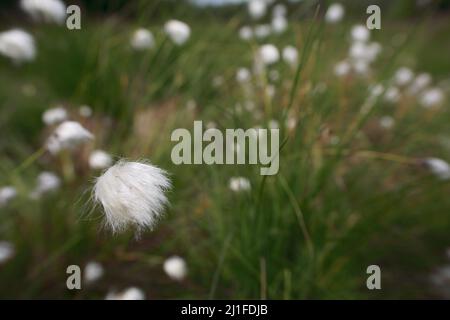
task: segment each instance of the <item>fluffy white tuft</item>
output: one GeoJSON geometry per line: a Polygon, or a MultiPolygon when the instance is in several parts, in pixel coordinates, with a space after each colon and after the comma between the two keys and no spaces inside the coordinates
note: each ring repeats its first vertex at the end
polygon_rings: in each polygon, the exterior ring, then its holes
{"type": "Polygon", "coordinates": [[[89,166],[93,169],[103,169],[107,168],[112,165],[113,160],[111,156],[107,153],[105,151],[99,150],[95,150],[90,154],[89,159],[89,166]]]}
{"type": "Polygon", "coordinates": [[[58,0],[21,0],[20,6],[25,12],[31,16],[33,20],[41,22],[63,24],[66,18],[66,6],[62,1],[58,0]]]}
{"type": "Polygon", "coordinates": [[[74,121],[65,121],[58,126],[53,133],[47,140],[46,146],[50,153],[55,154],[61,151],[61,150],[72,149],[78,145],[83,143],[89,140],[93,139],[93,135],[87,130],[79,123],[74,121]]]}
{"type": "Polygon", "coordinates": [[[31,61],[35,58],[36,52],[35,44],[33,36],[26,32],[22,30],[18,29],[13,29],[8,31],[2,32],[0,34],[0,54],[1,54],[11,59],[13,62],[18,64],[27,61],[31,61]]]}
{"type": "Polygon", "coordinates": [[[9,202],[17,196],[17,191],[14,187],[10,186],[0,187],[0,207],[7,205],[9,202]]]}
{"type": "Polygon", "coordinates": [[[93,261],[89,261],[86,265],[84,269],[84,279],[86,283],[92,283],[98,280],[102,277],[104,273],[104,269],[102,265],[100,263],[93,261]]]}
{"type": "Polygon", "coordinates": [[[184,259],[178,256],[172,256],[165,260],[163,267],[163,268],[165,272],[171,279],[179,281],[183,280],[186,277],[187,273],[187,267],[186,263],[184,259]]]}
{"type": "Polygon", "coordinates": [[[189,39],[191,31],[189,26],[185,23],[181,21],[175,20],[169,20],[164,26],[164,30],[165,32],[174,43],[178,45],[182,45],[183,44],[189,39]]]}
{"type": "Polygon", "coordinates": [[[67,111],[62,107],[57,107],[46,110],[43,114],[42,119],[45,124],[48,125],[52,125],[63,122],[63,121],[67,120],[68,116],[67,111]]]}
{"type": "Polygon", "coordinates": [[[138,50],[143,50],[152,48],[154,45],[154,39],[153,35],[149,30],[142,28],[140,28],[135,31],[132,36],[131,41],[131,45],[133,49],[138,50]]]}
{"type": "Polygon", "coordinates": [[[106,224],[114,232],[119,232],[130,226],[138,227],[138,231],[145,228],[152,228],[156,223],[168,201],[164,193],[172,186],[166,172],[152,165],[138,162],[130,162],[122,160],[111,167],[97,179],[93,191],[93,197],[95,202],[101,204],[105,213],[105,220],[106,224]]]}
{"type": "Polygon", "coordinates": [[[12,243],[5,241],[0,241],[0,264],[5,262],[8,260],[14,255],[15,251],[14,246],[12,243]]]}
{"type": "Polygon", "coordinates": [[[139,288],[135,287],[131,287],[119,293],[114,292],[108,293],[108,294],[105,299],[108,300],[145,300],[145,294],[143,290],[139,288]]]}

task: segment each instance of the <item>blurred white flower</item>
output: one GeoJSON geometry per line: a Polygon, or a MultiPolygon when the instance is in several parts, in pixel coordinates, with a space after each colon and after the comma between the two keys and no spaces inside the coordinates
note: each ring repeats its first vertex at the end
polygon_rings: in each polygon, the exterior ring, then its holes
{"type": "Polygon", "coordinates": [[[56,190],[60,187],[61,183],[61,181],[59,177],[55,174],[51,172],[45,172],[47,171],[40,173],[37,178],[37,182],[35,188],[30,195],[32,199],[36,199],[40,198],[43,194],[56,190]]]}
{"type": "Polygon", "coordinates": [[[28,61],[32,61],[35,57],[36,53],[35,44],[33,37],[28,33],[22,30],[18,29],[14,29],[7,31],[0,33],[0,54],[1,54],[11,59],[13,62],[18,64],[24,62],[28,61]]]}
{"type": "Polygon", "coordinates": [[[66,110],[62,107],[56,107],[47,110],[43,113],[42,118],[43,122],[47,125],[52,125],[63,122],[63,121],[67,120],[68,116],[68,114],[66,110]]]}
{"type": "Polygon", "coordinates": [[[286,121],[286,126],[288,130],[294,130],[297,125],[297,121],[295,117],[288,117],[286,121]]]}
{"type": "Polygon", "coordinates": [[[237,192],[244,191],[248,191],[251,189],[251,185],[249,180],[247,178],[241,177],[231,177],[229,183],[229,187],[232,191],[237,192]]]}
{"type": "Polygon", "coordinates": [[[183,280],[186,276],[187,274],[187,267],[186,263],[184,259],[178,256],[172,256],[165,260],[163,267],[164,271],[171,279],[179,281],[183,280]]]}
{"type": "Polygon", "coordinates": [[[89,164],[90,168],[97,170],[98,169],[104,169],[109,167],[112,163],[112,157],[106,152],[102,150],[95,150],[90,154],[89,159],[89,164]]]}
{"type": "Polygon", "coordinates": [[[344,61],[338,62],[334,67],[334,74],[339,77],[343,77],[349,74],[351,70],[351,66],[349,62],[345,60],[344,61]]]}
{"type": "Polygon", "coordinates": [[[368,41],[370,37],[370,33],[366,26],[362,25],[356,25],[352,27],[351,32],[351,36],[354,41],[360,42],[364,42],[368,41]]]}
{"type": "Polygon", "coordinates": [[[269,121],[268,124],[268,128],[271,129],[278,129],[279,127],[279,122],[276,120],[273,119],[269,121]]]}
{"type": "Polygon", "coordinates": [[[92,283],[98,280],[102,277],[104,273],[104,269],[102,265],[100,263],[93,261],[87,263],[84,269],[83,276],[84,274],[84,279],[86,283],[92,283]]]}
{"type": "Polygon", "coordinates": [[[384,116],[380,119],[379,123],[382,128],[386,129],[390,129],[394,126],[395,122],[394,118],[393,118],[390,116],[384,116]]]}
{"type": "Polygon", "coordinates": [[[341,21],[344,16],[345,11],[343,5],[339,3],[334,3],[329,6],[325,15],[325,21],[329,23],[336,23],[340,21],[341,21]]]}
{"type": "Polygon", "coordinates": [[[90,107],[87,105],[83,105],[79,107],[79,113],[81,117],[87,118],[91,117],[93,112],[92,111],[91,107],[90,107]]]}
{"type": "Polygon", "coordinates": [[[360,75],[367,75],[369,72],[370,71],[369,64],[366,60],[362,59],[359,59],[352,62],[352,68],[354,71],[355,72],[360,75]]]}
{"type": "Polygon", "coordinates": [[[384,96],[384,100],[391,103],[397,103],[400,98],[400,90],[396,87],[394,86],[390,86],[385,92],[384,96]]]}
{"type": "Polygon", "coordinates": [[[248,4],[248,11],[251,17],[256,20],[261,18],[266,14],[267,10],[267,5],[265,1],[263,0],[250,0],[248,4]]]}
{"type": "Polygon", "coordinates": [[[175,44],[180,45],[184,44],[189,38],[191,33],[190,27],[185,23],[181,21],[175,20],[170,20],[165,24],[164,28],[165,32],[175,44]]]}
{"type": "Polygon", "coordinates": [[[165,206],[168,202],[165,193],[171,186],[166,172],[150,164],[135,162],[119,161],[99,177],[97,179],[93,191],[93,197],[94,201],[103,207],[105,214],[105,221],[107,226],[111,228],[113,232],[119,232],[131,225],[137,226],[138,231],[148,227],[152,228],[160,217],[165,206]]]}
{"type": "Polygon", "coordinates": [[[87,130],[79,123],[74,121],[66,121],[61,123],[49,137],[46,142],[46,146],[50,153],[55,154],[63,150],[72,149],[78,145],[83,143],[89,140],[93,139],[93,135],[87,130]]]}
{"type": "Polygon", "coordinates": [[[412,83],[408,88],[408,93],[412,95],[413,95],[417,94],[431,84],[432,79],[429,73],[422,73],[418,75],[417,75],[412,83]]]}
{"type": "Polygon", "coordinates": [[[268,24],[260,24],[255,27],[254,34],[256,38],[261,39],[268,37],[271,33],[271,26],[268,24]]]}
{"type": "Polygon", "coordinates": [[[143,290],[139,288],[135,287],[131,287],[119,293],[112,292],[108,293],[108,294],[105,299],[108,300],[145,300],[145,294],[143,290]]]}
{"type": "Polygon", "coordinates": [[[444,94],[442,90],[438,88],[431,88],[423,92],[420,98],[420,102],[422,106],[426,108],[430,108],[438,106],[443,102],[444,98],[444,94]]]}
{"type": "Polygon", "coordinates": [[[133,34],[130,43],[133,49],[138,50],[143,50],[151,48],[154,46],[154,38],[152,33],[148,30],[144,28],[138,28],[133,34]]]}
{"type": "Polygon", "coordinates": [[[244,26],[240,28],[239,33],[239,37],[243,40],[250,40],[253,36],[253,32],[250,26],[244,26]]]}
{"type": "Polygon", "coordinates": [[[298,61],[298,51],[296,47],[292,46],[287,46],[283,48],[282,55],[284,61],[289,65],[293,67],[294,67],[297,65],[298,61]]]}
{"type": "Polygon", "coordinates": [[[15,250],[14,251],[14,246],[12,243],[5,241],[0,241],[0,264],[1,264],[5,262],[11,258],[14,254],[15,250]]]}
{"type": "Polygon", "coordinates": [[[34,19],[32,20],[50,23],[64,24],[66,18],[66,7],[63,1],[57,0],[21,0],[20,4],[22,9],[34,19]]]}
{"type": "Polygon", "coordinates": [[[288,25],[288,21],[287,20],[284,16],[279,15],[272,18],[272,28],[275,34],[280,34],[287,30],[288,25]]]}
{"type": "Polygon", "coordinates": [[[9,203],[9,202],[17,196],[17,191],[14,187],[10,186],[0,187],[0,207],[2,207],[9,203]]]}
{"type": "Polygon", "coordinates": [[[278,4],[273,7],[272,15],[275,16],[285,16],[287,12],[286,6],[282,4],[278,4]]]}
{"type": "Polygon", "coordinates": [[[249,82],[251,78],[251,74],[249,70],[246,68],[239,68],[236,74],[236,78],[237,82],[241,83],[245,83],[249,82]]]}
{"type": "Polygon", "coordinates": [[[411,82],[414,76],[414,74],[411,69],[410,69],[406,67],[400,67],[396,72],[394,76],[394,80],[396,84],[400,86],[404,86],[411,82]]]}
{"type": "Polygon", "coordinates": [[[380,96],[383,92],[384,88],[383,85],[379,84],[374,85],[370,86],[369,90],[372,97],[376,97],[380,96]]]}
{"type": "Polygon", "coordinates": [[[450,165],[445,161],[441,159],[437,158],[428,158],[424,160],[424,163],[433,174],[437,177],[442,180],[446,180],[450,179],[450,165]]]}
{"type": "Polygon", "coordinates": [[[274,45],[270,44],[265,44],[260,47],[258,53],[261,60],[265,65],[270,65],[275,63],[279,61],[280,57],[280,55],[278,49],[274,45]]]}

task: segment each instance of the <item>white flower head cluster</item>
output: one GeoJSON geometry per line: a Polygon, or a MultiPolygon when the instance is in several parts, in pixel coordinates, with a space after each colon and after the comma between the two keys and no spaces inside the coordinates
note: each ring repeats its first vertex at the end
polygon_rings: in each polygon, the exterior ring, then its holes
{"type": "Polygon", "coordinates": [[[165,260],[164,265],[163,263],[163,268],[165,272],[170,278],[174,280],[179,281],[183,280],[186,276],[188,271],[186,263],[184,259],[178,256],[172,256],[165,260]]]}
{"type": "Polygon", "coordinates": [[[286,17],[282,15],[277,15],[272,18],[271,26],[272,24],[272,30],[273,30],[275,34],[280,34],[286,31],[288,27],[288,21],[286,17]]]}
{"type": "Polygon", "coordinates": [[[251,72],[246,68],[240,68],[237,70],[236,77],[237,82],[242,83],[246,83],[250,81],[251,77],[251,72]]]}
{"type": "Polygon", "coordinates": [[[411,95],[415,95],[423,91],[427,87],[431,84],[432,80],[432,78],[430,74],[426,73],[421,73],[416,76],[411,84],[408,88],[408,93],[411,95]]]}
{"type": "Polygon", "coordinates": [[[83,274],[84,276],[84,281],[87,283],[92,283],[98,280],[102,277],[104,273],[104,269],[102,265],[100,263],[93,261],[91,261],[86,264],[83,274]]]}
{"type": "Polygon", "coordinates": [[[343,19],[345,12],[343,5],[339,3],[332,3],[328,8],[325,15],[325,20],[326,22],[331,24],[340,22],[343,19]]]}
{"type": "Polygon", "coordinates": [[[59,153],[61,150],[65,150],[72,149],[78,145],[93,139],[93,135],[87,130],[79,123],[74,121],[66,121],[61,123],[49,137],[46,142],[46,146],[50,153],[55,154],[59,153]]]}
{"type": "Polygon", "coordinates": [[[438,88],[431,88],[426,90],[421,94],[419,102],[425,108],[431,108],[440,106],[443,102],[444,100],[444,94],[442,90],[438,88]]]}
{"type": "Polygon", "coordinates": [[[190,27],[185,23],[181,21],[175,20],[169,20],[164,26],[164,28],[165,32],[172,41],[177,45],[181,45],[185,43],[189,38],[191,33],[190,27]]]}
{"type": "Polygon", "coordinates": [[[248,10],[250,17],[256,20],[257,20],[265,16],[267,12],[267,4],[265,0],[250,0],[248,3],[248,10]]]}
{"type": "Polygon", "coordinates": [[[229,183],[229,188],[234,192],[248,191],[251,189],[251,185],[249,180],[247,178],[243,177],[231,177],[229,183]]]}
{"type": "Polygon", "coordinates": [[[294,67],[297,65],[298,61],[298,51],[296,47],[292,46],[287,46],[283,48],[282,55],[283,59],[286,63],[292,67],[294,67]]]}
{"type": "Polygon", "coordinates": [[[10,259],[14,255],[15,251],[14,246],[12,243],[5,241],[0,241],[0,265],[10,259]]]}
{"type": "Polygon", "coordinates": [[[396,72],[394,76],[394,80],[397,85],[402,87],[405,86],[411,82],[414,78],[414,74],[412,70],[406,67],[400,67],[396,72]]]}
{"type": "Polygon", "coordinates": [[[113,160],[111,156],[106,152],[102,150],[95,150],[90,154],[89,159],[89,165],[91,169],[98,170],[105,169],[112,165],[113,160]]]}
{"type": "Polygon", "coordinates": [[[450,165],[445,161],[441,159],[437,158],[426,158],[428,159],[424,159],[424,163],[428,168],[431,172],[433,174],[437,177],[442,180],[446,180],[450,179],[450,165]]]}
{"type": "Polygon", "coordinates": [[[346,60],[345,60],[338,62],[334,67],[334,74],[339,77],[343,77],[347,75],[351,72],[352,67],[350,63],[346,60]]]}
{"type": "Polygon", "coordinates": [[[45,172],[47,171],[40,173],[37,178],[37,181],[35,189],[33,190],[31,194],[31,198],[36,199],[40,198],[43,194],[51,192],[56,190],[60,187],[61,183],[61,181],[59,177],[55,174],[51,172],[45,172]]]}
{"type": "Polygon", "coordinates": [[[17,196],[17,191],[14,187],[10,186],[0,187],[0,207],[2,207],[6,205],[13,199],[17,196]]]}
{"type": "Polygon", "coordinates": [[[279,61],[280,57],[280,55],[279,51],[275,45],[271,44],[263,44],[259,49],[257,57],[264,65],[270,65],[275,63],[279,61]]]}
{"type": "Polygon", "coordinates": [[[66,18],[66,7],[64,3],[60,0],[21,0],[20,4],[22,9],[36,21],[41,22],[63,24],[66,18]]]}
{"type": "Polygon", "coordinates": [[[68,119],[68,114],[66,110],[62,107],[57,107],[46,110],[43,114],[42,117],[43,122],[47,125],[54,125],[60,123],[68,119]]]}
{"type": "Polygon", "coordinates": [[[152,228],[156,223],[162,214],[164,207],[168,202],[165,193],[172,186],[166,172],[150,164],[138,162],[130,162],[122,160],[118,162],[103,173],[96,181],[93,191],[93,198],[96,203],[101,205],[105,214],[105,224],[114,232],[119,232],[130,226],[136,226],[139,232],[145,228],[152,228]]]}
{"type": "Polygon", "coordinates": [[[390,87],[386,89],[384,96],[384,100],[390,103],[395,103],[399,101],[401,94],[400,95],[400,90],[395,86],[390,86],[390,87]]]}
{"type": "Polygon", "coordinates": [[[239,29],[239,36],[242,40],[246,40],[247,41],[252,39],[253,37],[253,31],[251,27],[247,26],[244,26],[239,29]]]}
{"type": "Polygon", "coordinates": [[[1,54],[11,59],[14,63],[19,64],[23,62],[31,61],[35,59],[36,51],[35,44],[33,36],[26,32],[20,29],[14,29],[7,31],[0,33],[0,54],[1,54]]]}
{"type": "Polygon", "coordinates": [[[108,294],[105,299],[108,300],[145,300],[146,297],[144,292],[142,289],[135,287],[130,287],[119,293],[113,292],[108,293],[108,294]]]}
{"type": "Polygon", "coordinates": [[[132,35],[130,43],[132,48],[138,51],[152,48],[153,47],[155,43],[153,35],[148,29],[143,28],[139,28],[132,35]]]}

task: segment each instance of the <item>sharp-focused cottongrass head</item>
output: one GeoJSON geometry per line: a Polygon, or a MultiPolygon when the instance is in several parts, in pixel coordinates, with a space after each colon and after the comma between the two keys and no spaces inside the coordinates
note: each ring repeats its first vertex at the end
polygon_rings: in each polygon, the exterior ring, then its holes
{"type": "Polygon", "coordinates": [[[390,86],[385,92],[384,96],[384,100],[391,103],[395,103],[399,101],[400,97],[400,90],[396,87],[394,86],[390,86]]]}
{"type": "Polygon", "coordinates": [[[0,207],[2,207],[6,205],[13,199],[17,196],[17,189],[11,186],[0,187],[0,207]]]}
{"type": "Polygon", "coordinates": [[[271,25],[272,23],[272,28],[275,34],[280,34],[287,30],[288,25],[288,21],[287,20],[284,16],[279,15],[273,17],[272,20],[271,25]]]}
{"type": "Polygon", "coordinates": [[[14,254],[15,253],[14,246],[12,243],[5,241],[0,241],[0,264],[4,263],[5,262],[11,258],[14,254]]]}
{"type": "Polygon", "coordinates": [[[93,195],[94,201],[102,206],[105,213],[105,224],[114,232],[119,232],[130,226],[135,226],[139,231],[146,228],[152,228],[156,223],[162,214],[164,207],[168,202],[165,193],[172,186],[166,172],[150,164],[138,162],[130,162],[122,160],[111,167],[99,177],[97,179],[93,191],[93,195]]]}
{"type": "Polygon", "coordinates": [[[283,48],[282,55],[284,61],[289,65],[293,67],[294,67],[297,65],[298,61],[298,51],[296,47],[292,46],[287,46],[283,48]]]}
{"type": "Polygon", "coordinates": [[[363,42],[367,42],[370,38],[370,33],[366,26],[362,25],[356,25],[352,27],[351,32],[351,38],[354,40],[352,41],[363,42]]]}
{"type": "Polygon", "coordinates": [[[271,34],[272,30],[271,25],[267,24],[260,24],[256,26],[255,25],[254,34],[257,39],[263,39],[267,37],[271,34]]]}
{"type": "Polygon", "coordinates": [[[87,105],[81,105],[79,108],[79,115],[84,118],[88,118],[91,117],[93,112],[91,107],[87,105]]]}
{"type": "Polygon", "coordinates": [[[13,29],[8,31],[2,32],[0,34],[0,54],[1,54],[9,58],[15,63],[20,63],[34,60],[36,53],[35,43],[33,36],[26,32],[22,30],[18,29],[13,29]]]}
{"type": "Polygon", "coordinates": [[[90,168],[97,170],[101,169],[105,169],[112,165],[113,160],[111,156],[106,152],[102,150],[95,150],[90,154],[89,159],[89,164],[90,168]]]}
{"type": "Polygon", "coordinates": [[[258,52],[258,56],[264,65],[270,65],[275,63],[279,61],[280,57],[280,54],[277,48],[277,47],[272,44],[265,44],[260,47],[258,52]]]}
{"type": "Polygon", "coordinates": [[[441,159],[437,158],[427,158],[423,160],[423,162],[432,173],[433,174],[437,177],[442,180],[446,180],[450,179],[450,165],[445,161],[441,159]]]}
{"type": "Polygon", "coordinates": [[[152,33],[147,29],[143,28],[139,28],[132,35],[130,43],[133,49],[138,50],[143,50],[152,48],[154,45],[154,38],[152,33]]]}
{"type": "Polygon", "coordinates": [[[381,128],[386,129],[392,129],[395,124],[395,119],[390,116],[384,116],[380,118],[379,123],[381,128]]]}
{"type": "Polygon", "coordinates": [[[172,256],[165,260],[164,265],[163,263],[163,268],[165,272],[171,279],[179,281],[183,280],[186,276],[188,272],[186,263],[184,259],[178,256],[172,256]]]}
{"type": "Polygon", "coordinates": [[[251,185],[249,180],[247,178],[243,177],[232,177],[231,179],[230,177],[229,186],[230,190],[234,191],[235,192],[248,191],[251,189],[251,185]]]}
{"type": "Polygon", "coordinates": [[[113,292],[108,293],[108,294],[105,299],[108,300],[145,300],[145,293],[142,289],[135,287],[131,287],[119,293],[113,292]]]}
{"type": "Polygon", "coordinates": [[[325,15],[325,21],[328,23],[336,23],[341,21],[344,16],[345,11],[343,5],[339,3],[332,3],[328,8],[325,15]]]}
{"type": "Polygon", "coordinates": [[[54,23],[61,24],[65,22],[66,18],[66,6],[62,1],[58,0],[21,0],[20,4],[22,9],[33,18],[33,20],[41,22],[54,23]]]}
{"type": "Polygon", "coordinates": [[[66,110],[62,107],[56,107],[47,110],[43,113],[42,118],[43,122],[47,125],[52,125],[63,122],[63,121],[67,120],[68,116],[68,114],[66,110]]]}
{"type": "Polygon", "coordinates": [[[244,26],[239,29],[239,37],[243,40],[251,40],[253,37],[253,31],[251,27],[247,26],[244,26]]]}
{"type": "Polygon", "coordinates": [[[61,123],[49,137],[47,140],[46,145],[47,149],[54,155],[62,150],[72,149],[78,145],[93,139],[93,135],[87,130],[79,123],[74,121],[66,121],[61,123]]]}
{"type": "Polygon", "coordinates": [[[444,99],[444,94],[442,90],[438,88],[432,88],[426,90],[421,94],[420,99],[419,101],[422,106],[426,108],[431,108],[440,106],[443,103],[444,99]]]}
{"type": "Polygon", "coordinates": [[[256,20],[261,18],[266,15],[267,9],[267,5],[265,1],[266,0],[250,0],[248,4],[248,10],[249,14],[252,18],[256,20]]]}
{"type": "Polygon", "coordinates": [[[348,61],[344,60],[339,62],[334,66],[334,74],[339,77],[343,77],[347,75],[351,72],[352,67],[350,63],[348,61]]]}
{"type": "Polygon", "coordinates": [[[246,83],[250,81],[251,77],[251,71],[246,68],[240,68],[237,70],[236,77],[237,82],[242,83],[246,83]]]}
{"type": "Polygon", "coordinates": [[[31,194],[31,198],[36,199],[40,198],[43,194],[51,192],[57,190],[61,185],[61,181],[59,177],[55,174],[51,172],[43,172],[38,175],[35,189],[33,190],[31,194]]]}
{"type": "Polygon", "coordinates": [[[406,67],[400,67],[396,72],[394,76],[394,80],[397,85],[400,86],[404,86],[408,84],[413,80],[414,76],[414,74],[411,69],[410,69],[406,67]]]}
{"type": "Polygon", "coordinates": [[[98,280],[102,277],[104,273],[104,269],[102,265],[100,263],[93,261],[91,261],[86,264],[83,274],[84,276],[84,281],[87,283],[92,283],[98,280]]]}
{"type": "Polygon", "coordinates": [[[169,20],[164,26],[164,30],[165,32],[174,43],[178,45],[182,45],[183,44],[189,39],[191,31],[189,26],[185,23],[181,21],[175,20],[169,20]]]}

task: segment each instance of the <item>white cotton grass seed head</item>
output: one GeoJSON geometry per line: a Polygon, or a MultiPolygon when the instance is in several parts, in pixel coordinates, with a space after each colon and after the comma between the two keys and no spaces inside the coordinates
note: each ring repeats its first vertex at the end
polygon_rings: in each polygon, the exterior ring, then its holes
{"type": "Polygon", "coordinates": [[[130,43],[132,48],[138,51],[149,49],[153,47],[154,45],[154,38],[152,33],[147,29],[143,28],[138,28],[132,35],[130,43]]]}
{"type": "Polygon", "coordinates": [[[389,129],[393,128],[395,124],[395,119],[390,116],[384,116],[380,118],[379,123],[381,128],[385,129],[389,129]]]}
{"type": "Polygon", "coordinates": [[[408,93],[412,95],[418,94],[419,93],[431,84],[432,80],[432,77],[427,73],[421,73],[416,76],[414,80],[408,88],[408,93]]]}
{"type": "Polygon", "coordinates": [[[423,160],[423,161],[425,165],[431,172],[434,175],[438,178],[442,180],[446,180],[450,179],[450,165],[445,161],[439,158],[427,158],[423,160]]]}
{"type": "Polygon", "coordinates": [[[267,37],[271,34],[272,30],[271,25],[267,24],[259,24],[261,25],[257,25],[254,30],[254,34],[257,39],[263,39],[267,37]]]}
{"type": "Polygon", "coordinates": [[[277,47],[272,44],[263,44],[259,49],[258,55],[264,65],[270,65],[275,63],[279,61],[280,57],[280,54],[277,48],[277,47]]]}
{"type": "Polygon", "coordinates": [[[7,204],[17,196],[17,189],[11,186],[5,186],[0,188],[0,207],[6,206],[7,204]]]}
{"type": "Polygon", "coordinates": [[[384,100],[390,103],[395,103],[399,101],[400,97],[401,96],[400,91],[397,87],[393,86],[390,87],[386,89],[384,96],[384,100]]]}
{"type": "Polygon", "coordinates": [[[400,86],[404,86],[408,84],[413,80],[414,76],[414,74],[411,69],[410,69],[406,67],[400,67],[396,72],[394,76],[394,80],[397,85],[400,86]]]}
{"type": "Polygon", "coordinates": [[[273,30],[275,34],[281,34],[286,31],[288,27],[288,23],[287,19],[283,16],[276,16],[272,18],[271,26],[272,24],[272,30],[273,30]]]}
{"type": "Polygon", "coordinates": [[[55,154],[59,153],[62,150],[68,150],[72,149],[81,144],[93,139],[95,137],[79,123],[74,121],[66,121],[61,123],[49,137],[46,142],[46,146],[50,153],[55,154]]]}
{"type": "Polygon", "coordinates": [[[188,271],[187,266],[187,265],[184,259],[178,256],[172,256],[165,260],[163,267],[164,272],[172,279],[178,281],[179,281],[183,280],[186,276],[188,271]]]}
{"type": "Polygon", "coordinates": [[[98,281],[104,274],[104,268],[99,262],[91,261],[86,264],[83,274],[84,276],[84,281],[87,283],[92,283],[98,281]]]}
{"type": "Polygon", "coordinates": [[[351,32],[351,36],[353,40],[354,41],[363,42],[367,42],[370,38],[370,33],[366,26],[362,25],[356,25],[352,27],[351,32]]]}
{"type": "Polygon", "coordinates": [[[351,71],[352,67],[350,63],[348,61],[344,60],[339,62],[334,66],[334,74],[339,77],[344,77],[348,75],[351,71]]]}
{"type": "Polygon", "coordinates": [[[248,3],[248,11],[251,18],[257,20],[265,16],[267,11],[267,5],[265,1],[263,0],[250,0],[248,3]]]}
{"type": "Polygon", "coordinates": [[[331,24],[339,22],[343,19],[345,12],[343,5],[339,3],[332,3],[328,8],[325,15],[325,20],[326,22],[331,24]]]}
{"type": "Polygon", "coordinates": [[[0,241],[0,264],[4,263],[13,257],[15,252],[14,245],[10,242],[4,241],[0,241]]]}
{"type": "Polygon", "coordinates": [[[277,16],[285,16],[287,14],[287,10],[286,6],[280,3],[281,4],[278,4],[273,7],[272,14],[274,17],[277,16]]]}
{"type": "Polygon", "coordinates": [[[253,37],[253,31],[251,27],[247,26],[244,26],[239,29],[239,35],[240,39],[245,40],[247,41],[252,39],[253,37]]]}
{"type": "Polygon", "coordinates": [[[51,172],[43,171],[45,172],[40,173],[37,178],[36,181],[37,181],[36,186],[31,195],[31,197],[35,199],[38,198],[44,194],[54,191],[56,191],[61,185],[61,179],[55,174],[51,172]]]}
{"type": "Polygon", "coordinates": [[[68,119],[68,114],[66,110],[62,107],[56,107],[47,110],[43,113],[42,118],[43,122],[47,125],[54,125],[60,123],[68,119]]]}
{"type": "Polygon", "coordinates": [[[66,21],[66,7],[63,1],[57,0],[21,0],[20,5],[22,9],[36,21],[39,22],[62,24],[66,21]]]}
{"type": "Polygon", "coordinates": [[[36,53],[35,43],[33,36],[26,32],[20,29],[14,29],[7,31],[0,33],[0,54],[9,58],[15,63],[18,64],[31,61],[35,59],[36,53]]]}
{"type": "Polygon", "coordinates": [[[250,81],[251,77],[251,73],[249,69],[245,68],[240,68],[237,70],[236,77],[237,82],[242,83],[246,83],[250,81]]]}
{"type": "Polygon", "coordinates": [[[181,45],[185,43],[189,38],[191,33],[190,27],[185,23],[181,21],[177,20],[169,20],[164,26],[164,30],[165,32],[172,41],[177,45],[181,45]]]}
{"type": "Polygon", "coordinates": [[[168,202],[165,193],[172,186],[166,172],[148,163],[138,162],[132,162],[121,160],[104,172],[101,176],[97,178],[93,191],[93,199],[96,204],[100,204],[104,211],[105,217],[105,224],[115,233],[122,231],[131,226],[136,227],[138,231],[148,228],[153,228],[162,214],[164,207],[168,202]]]}
{"type": "Polygon", "coordinates": [[[234,192],[248,191],[251,189],[251,185],[249,180],[247,178],[243,177],[232,177],[231,179],[230,177],[229,186],[230,190],[234,192]]]}
{"type": "Polygon", "coordinates": [[[438,88],[432,88],[426,90],[421,94],[419,102],[425,108],[431,108],[440,106],[443,103],[444,99],[444,94],[442,90],[438,88]]]}
{"type": "Polygon", "coordinates": [[[105,299],[108,300],[145,300],[146,298],[145,292],[141,289],[137,287],[130,287],[119,293],[113,292],[108,293],[105,299]]]}
{"type": "Polygon", "coordinates": [[[292,67],[294,67],[297,65],[298,61],[298,51],[296,47],[292,46],[287,46],[283,48],[282,55],[283,59],[286,63],[292,67]]]}
{"type": "Polygon", "coordinates": [[[79,107],[79,115],[84,118],[88,118],[92,116],[93,112],[91,107],[87,105],[83,105],[79,107]]]}
{"type": "Polygon", "coordinates": [[[95,150],[90,154],[89,159],[89,165],[91,169],[98,170],[105,169],[112,165],[113,160],[111,156],[106,152],[102,150],[95,150]]]}

